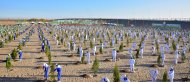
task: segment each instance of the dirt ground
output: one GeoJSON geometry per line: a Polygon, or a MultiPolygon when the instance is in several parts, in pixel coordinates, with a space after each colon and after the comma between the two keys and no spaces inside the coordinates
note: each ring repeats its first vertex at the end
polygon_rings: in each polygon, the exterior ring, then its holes
{"type": "MultiPolygon", "coordinates": [[[[110,48],[108,43],[107,48],[103,49],[104,53],[102,54],[98,54],[97,57],[100,61],[100,66],[98,74],[97,72],[97,77],[88,78],[84,78],[79,75],[86,74],[93,74],[91,70],[92,64],[83,64],[75,65],[76,62],[80,60],[78,56],[70,57],[67,56],[72,54],[76,55],[77,51],[65,51],[63,50],[68,50],[62,45],[56,45],[56,41],[54,41],[52,37],[44,30],[43,30],[47,39],[50,41],[52,58],[53,63],[57,63],[61,65],[62,65],[62,76],[61,81],[64,82],[99,82],[102,77],[107,77],[109,78],[111,82],[113,82],[113,67],[117,64],[120,70],[130,70],[129,63],[129,58],[130,58],[129,54],[127,50],[130,48],[132,43],[130,43],[128,47],[124,47],[124,51],[123,52],[119,52],[117,57],[119,58],[119,61],[115,62],[104,62],[103,60],[107,58],[111,59],[111,50],[114,48],[110,48]]],[[[35,32],[31,37],[29,42],[27,42],[25,47],[23,47],[23,60],[14,62],[12,60],[13,67],[11,71],[7,71],[5,67],[5,62],[3,62],[8,54],[18,45],[19,41],[23,37],[26,35],[24,34],[20,36],[14,41],[10,43],[6,44],[4,48],[0,48],[0,82],[31,82],[39,80],[43,80],[43,69],[41,68],[37,69],[36,67],[42,66],[44,62],[48,63],[48,59],[45,54],[45,53],[40,52],[41,45],[38,37],[37,26],[32,26],[35,28],[35,32]],[[43,59],[39,59],[39,57],[43,57],[43,59]]],[[[129,78],[131,82],[151,82],[151,78],[149,72],[150,69],[156,69],[152,67],[149,65],[156,64],[157,58],[157,56],[152,56],[151,53],[151,43],[152,41],[149,37],[145,45],[144,53],[144,57],[142,58],[137,59],[137,66],[135,66],[135,73],[125,72],[127,73],[121,72],[120,72],[122,76],[122,74],[126,74],[128,78],[129,78]]],[[[187,61],[190,59],[190,53],[188,52],[187,51],[187,56],[188,60],[187,59],[185,63],[180,63],[174,66],[175,74],[174,82],[182,82],[182,80],[181,79],[186,77],[190,78],[190,61],[187,61]]],[[[161,81],[164,71],[168,71],[170,67],[174,61],[174,54],[170,54],[166,53],[165,67],[161,67],[155,68],[159,70],[158,81],[161,81]]],[[[91,61],[94,61],[95,57],[91,54],[91,61]]],[[[120,44],[116,44],[115,48],[118,50],[120,44]]],[[[97,52],[99,52],[99,47],[101,46],[97,46],[97,52]]],[[[126,45],[126,39],[122,42],[126,45]]],[[[99,42],[98,40],[96,44],[100,43],[99,42]]],[[[137,40],[138,44],[140,40],[137,40]]],[[[179,56],[179,61],[181,61],[180,58],[179,56]]],[[[77,43],[78,47],[79,43],[77,43]]],[[[181,51],[182,47],[180,47],[181,51]]],[[[86,45],[89,45],[89,41],[88,44],[86,45]]]]}
{"type": "Polygon", "coordinates": [[[0,25],[12,25],[18,23],[16,21],[12,20],[0,20],[0,25]]]}

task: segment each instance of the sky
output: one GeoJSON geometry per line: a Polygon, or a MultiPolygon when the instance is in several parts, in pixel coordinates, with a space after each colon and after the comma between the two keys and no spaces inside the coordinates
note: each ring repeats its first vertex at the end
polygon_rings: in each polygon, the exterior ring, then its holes
{"type": "Polygon", "coordinates": [[[0,0],[0,18],[48,18],[52,19],[59,18],[190,18],[190,0],[0,0]]]}

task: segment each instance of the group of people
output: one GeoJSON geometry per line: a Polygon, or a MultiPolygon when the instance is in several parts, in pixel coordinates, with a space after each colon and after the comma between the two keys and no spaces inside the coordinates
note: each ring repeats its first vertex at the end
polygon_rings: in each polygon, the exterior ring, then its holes
{"type": "MultiPolygon", "coordinates": [[[[50,70],[50,66],[48,64],[44,63],[43,67],[44,73],[44,78],[47,80],[49,76],[50,70]]],[[[54,71],[57,71],[57,76],[58,82],[61,82],[62,69],[61,65],[56,64],[56,69],[55,67],[54,71]]]]}
{"type": "MultiPolygon", "coordinates": [[[[146,41],[148,37],[152,37],[150,38],[157,37],[153,39],[153,41],[152,52],[153,55],[156,54],[156,45],[155,47],[156,41],[159,45],[161,42],[159,41],[165,42],[164,43],[164,45],[159,46],[159,50],[160,54],[157,54],[161,56],[161,65],[164,66],[166,57],[165,53],[170,53],[171,51],[170,38],[169,34],[166,33],[168,32],[155,33],[146,31],[144,32],[130,30],[126,32],[126,36],[125,37],[124,31],[119,31],[118,33],[114,31],[111,31],[112,35],[110,40],[111,40],[110,42],[113,47],[115,47],[116,40],[117,41],[119,41],[119,43],[127,37],[129,37],[133,39],[137,37],[141,39],[142,39],[141,45],[139,47],[139,54],[140,58],[143,58],[144,48],[145,50],[146,41]],[[169,42],[165,40],[165,37],[169,39],[169,42]],[[162,39],[160,40],[159,39],[160,37],[162,39]],[[139,32],[141,33],[138,33],[139,32]],[[159,38],[158,37],[159,35],[159,38]]],[[[81,39],[78,40],[81,40],[81,43],[85,41],[85,40],[89,40],[91,39],[95,44],[97,37],[99,37],[103,38],[103,41],[100,45],[99,43],[100,48],[105,49],[105,47],[108,41],[107,42],[106,37],[110,37],[111,36],[105,33],[109,30],[108,29],[104,29],[107,31],[100,31],[99,33],[99,30],[93,31],[94,34],[90,34],[91,30],[90,32],[85,30],[76,30],[80,33],[78,33],[77,37],[75,34],[77,34],[70,30],[64,30],[65,33],[70,37],[69,40],[67,45],[69,50],[71,49],[71,45],[73,45],[75,52],[76,44],[76,37],[81,39]],[[69,42],[70,41],[72,41],[72,43],[69,42]],[[67,32],[70,31],[72,32],[67,32]]],[[[134,55],[133,52],[134,51],[137,49],[137,43],[135,40],[132,44],[132,47],[128,50],[130,57],[129,61],[130,69],[131,72],[135,72],[134,67],[136,62],[135,61],[134,55]]],[[[91,52],[89,51],[84,52],[82,47],[80,43],[79,50],[79,61],[82,61],[82,57],[85,56],[86,56],[87,60],[87,63],[90,64],[91,62],[91,52]],[[85,54],[85,55],[82,54],[86,53],[85,54]]],[[[173,33],[171,33],[172,39],[176,41],[176,38],[180,36],[179,35],[182,35],[182,40],[188,39],[182,34],[183,33],[179,34],[179,32],[173,33]]],[[[176,65],[178,61],[179,49],[179,45],[180,44],[176,43],[176,47],[175,54],[174,62],[176,65]]],[[[155,82],[158,74],[158,70],[151,70],[150,73],[153,82],[155,82]]],[[[112,49],[112,55],[111,53],[112,61],[115,62],[117,61],[117,53],[116,49],[112,49]]],[[[96,53],[97,45],[92,48],[92,54],[95,55],[96,55],[96,53]]],[[[59,42],[60,41],[55,38],[59,36],[56,33],[54,37],[56,41],[56,45],[58,45],[59,42]]],[[[182,52],[182,53],[186,53],[187,47],[187,45],[183,47],[182,52]]],[[[109,82],[108,78],[104,78],[100,81],[106,82],[109,82]]],[[[174,77],[174,69],[173,72],[170,73],[173,74],[173,77],[174,77]]],[[[58,30],[63,30],[60,28],[58,28],[58,30]]],[[[63,38],[66,38],[62,34],[63,38]]],[[[173,68],[174,67],[170,68],[172,70],[173,68]]],[[[172,76],[172,75],[168,74],[171,76],[172,76]]],[[[57,33],[60,34],[62,33],[57,33]]],[[[187,42],[186,40],[185,43],[187,42]]],[[[144,31],[143,29],[142,31],[144,31]]]]}

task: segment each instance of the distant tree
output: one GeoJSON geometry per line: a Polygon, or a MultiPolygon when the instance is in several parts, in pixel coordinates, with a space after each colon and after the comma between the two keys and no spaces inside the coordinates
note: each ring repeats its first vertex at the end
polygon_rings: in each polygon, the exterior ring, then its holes
{"type": "Polygon", "coordinates": [[[181,57],[182,62],[185,63],[185,61],[187,58],[184,52],[182,52],[181,57]]]}
{"type": "Polygon", "coordinates": [[[123,50],[123,43],[121,43],[121,45],[119,47],[119,51],[122,52],[123,50]]]}
{"type": "Polygon", "coordinates": [[[158,65],[161,65],[161,55],[158,55],[157,62],[158,65]]]}
{"type": "Polygon", "coordinates": [[[99,49],[100,54],[103,54],[103,50],[101,46],[99,49]]]}
{"type": "Polygon", "coordinates": [[[90,48],[92,49],[94,46],[93,42],[91,40],[90,42],[90,48]]]}
{"type": "Polygon", "coordinates": [[[3,41],[0,41],[0,48],[3,48],[4,46],[4,45],[3,41]]]}

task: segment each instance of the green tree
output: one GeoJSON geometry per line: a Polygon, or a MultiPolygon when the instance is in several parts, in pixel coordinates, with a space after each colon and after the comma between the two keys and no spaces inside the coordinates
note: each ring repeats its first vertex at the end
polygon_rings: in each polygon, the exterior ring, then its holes
{"type": "Polygon", "coordinates": [[[54,74],[55,65],[53,64],[51,64],[50,69],[51,67],[50,72],[50,79],[51,81],[55,81],[55,72],[54,74]]]}
{"type": "Polygon", "coordinates": [[[168,82],[168,75],[166,70],[163,75],[163,82],[168,82]]]}
{"type": "Polygon", "coordinates": [[[181,57],[182,62],[185,63],[186,58],[187,59],[185,54],[186,53],[182,52],[181,57]]]}
{"type": "Polygon", "coordinates": [[[112,82],[120,82],[120,75],[119,70],[117,65],[115,65],[114,68],[113,73],[113,77],[114,81],[112,82]]]}
{"type": "Polygon", "coordinates": [[[103,54],[103,50],[101,46],[99,49],[100,54],[103,54]]]}
{"type": "Polygon", "coordinates": [[[137,49],[136,56],[136,58],[139,58],[140,50],[141,49],[137,49]]]}
{"type": "Polygon", "coordinates": [[[4,43],[1,41],[0,42],[0,48],[3,48],[4,47],[4,43]]]}
{"type": "Polygon", "coordinates": [[[91,69],[95,75],[98,71],[99,67],[99,61],[96,56],[95,59],[91,69]]]}
{"type": "Polygon", "coordinates": [[[8,56],[6,60],[6,67],[8,71],[12,66],[11,61],[11,60],[10,56],[8,56]]]}
{"type": "Polygon", "coordinates": [[[17,51],[18,50],[14,49],[11,54],[12,59],[15,60],[16,60],[18,53],[17,55],[17,51]]]}
{"type": "Polygon", "coordinates": [[[161,65],[161,55],[158,55],[157,62],[158,65],[161,65]]]}
{"type": "Polygon", "coordinates": [[[22,47],[20,43],[17,47],[17,49],[22,50],[22,47]]]}
{"type": "Polygon", "coordinates": [[[174,40],[173,39],[172,46],[173,50],[176,51],[176,45],[174,40]]]}
{"type": "Polygon", "coordinates": [[[119,48],[119,51],[122,52],[123,50],[123,44],[122,42],[119,48]]]}
{"type": "Polygon", "coordinates": [[[92,49],[94,46],[93,42],[91,40],[90,42],[90,48],[92,49]]]}
{"type": "Polygon", "coordinates": [[[84,52],[82,58],[81,63],[83,63],[84,65],[85,56],[84,52]]]}

